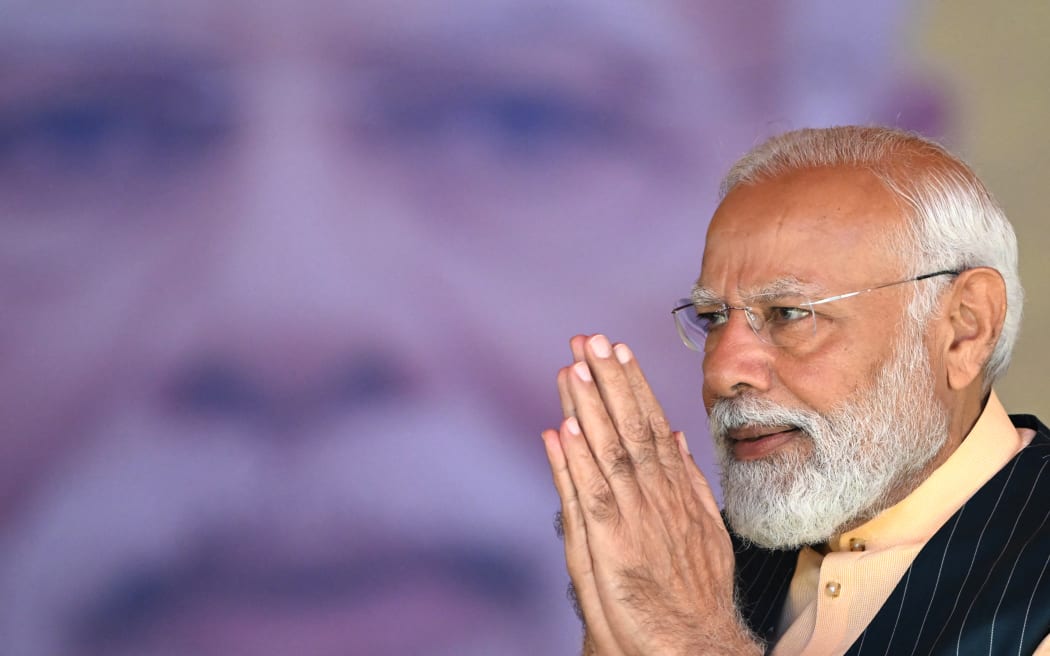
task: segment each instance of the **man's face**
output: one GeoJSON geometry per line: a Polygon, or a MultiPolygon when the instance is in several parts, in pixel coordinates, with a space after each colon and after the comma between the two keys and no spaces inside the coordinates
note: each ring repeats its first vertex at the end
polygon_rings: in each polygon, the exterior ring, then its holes
{"type": "MultiPolygon", "coordinates": [[[[705,197],[700,184],[752,137],[764,102],[734,67],[755,65],[732,51],[733,42],[765,42],[703,32],[664,4],[613,1],[265,2],[196,0],[160,3],[95,0],[85,3],[2,2],[0,25],[0,294],[5,312],[0,345],[0,634],[11,654],[176,653],[534,654],[571,652],[578,630],[563,598],[566,579],[548,519],[555,504],[535,432],[556,419],[552,377],[569,334],[601,327],[632,342],[657,372],[675,357],[663,297],[651,292],[684,274],[686,251],[705,197]]],[[[694,391],[683,385],[667,401],[682,408],[694,391]]]]}
{"type": "MultiPolygon", "coordinates": [[[[871,516],[915,481],[914,477],[938,453],[948,434],[944,415],[930,410],[937,406],[922,327],[906,316],[904,309],[914,289],[902,285],[815,307],[815,330],[804,342],[775,346],[760,341],[737,310],[709,341],[705,357],[705,399],[722,464],[726,511],[736,531],[767,547],[787,547],[823,541],[849,524],[871,516]]],[[[902,218],[888,190],[871,174],[860,170],[824,169],[798,172],[733,191],[712,220],[699,286],[735,305],[747,304],[756,293],[774,288],[787,300],[799,293],[815,300],[900,279],[904,268],[899,258],[886,255],[886,238],[902,218]]]]}

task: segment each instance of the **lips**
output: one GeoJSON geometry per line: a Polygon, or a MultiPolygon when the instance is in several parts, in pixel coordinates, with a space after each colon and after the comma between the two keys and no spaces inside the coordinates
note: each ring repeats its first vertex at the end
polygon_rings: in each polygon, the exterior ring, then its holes
{"type": "Polygon", "coordinates": [[[731,447],[735,459],[743,461],[755,460],[769,455],[800,435],[800,431],[797,427],[789,425],[775,426],[757,426],[751,425],[738,428],[728,431],[728,437],[732,440],[731,447]]]}

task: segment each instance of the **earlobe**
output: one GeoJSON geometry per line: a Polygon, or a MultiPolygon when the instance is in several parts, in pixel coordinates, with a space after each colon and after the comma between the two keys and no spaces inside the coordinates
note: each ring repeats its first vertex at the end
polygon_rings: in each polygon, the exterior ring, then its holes
{"type": "Polygon", "coordinates": [[[963,271],[953,284],[947,312],[950,341],[946,355],[949,388],[960,390],[965,388],[981,377],[984,366],[990,357],[1001,333],[1006,311],[1006,295],[1005,284],[999,272],[989,267],[979,267],[963,271]]]}

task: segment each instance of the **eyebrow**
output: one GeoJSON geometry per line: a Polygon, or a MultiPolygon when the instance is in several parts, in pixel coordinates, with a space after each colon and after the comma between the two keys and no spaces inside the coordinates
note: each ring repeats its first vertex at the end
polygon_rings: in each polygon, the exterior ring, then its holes
{"type": "Polygon", "coordinates": [[[698,306],[711,305],[717,305],[724,302],[721,296],[716,293],[711,289],[697,285],[695,285],[692,290],[690,296],[694,304],[698,306]]]}
{"type": "MultiPolygon", "coordinates": [[[[805,282],[793,276],[786,276],[738,294],[741,299],[748,299],[760,296],[765,296],[774,298],[799,295],[813,297],[825,294],[826,290],[823,286],[805,282]]],[[[696,305],[715,305],[727,303],[726,297],[697,282],[692,289],[690,297],[696,305]]]]}

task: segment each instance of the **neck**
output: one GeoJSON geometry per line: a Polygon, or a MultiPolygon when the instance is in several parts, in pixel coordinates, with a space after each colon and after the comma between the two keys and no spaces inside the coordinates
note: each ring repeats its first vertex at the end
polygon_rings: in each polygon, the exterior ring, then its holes
{"type": "Polygon", "coordinates": [[[948,410],[949,416],[949,439],[933,461],[931,471],[948,459],[962,443],[972,430],[981,415],[991,393],[983,389],[983,380],[979,379],[974,381],[967,387],[952,394],[945,406],[948,410]]]}

